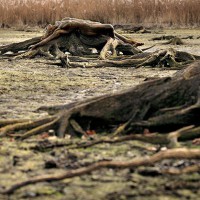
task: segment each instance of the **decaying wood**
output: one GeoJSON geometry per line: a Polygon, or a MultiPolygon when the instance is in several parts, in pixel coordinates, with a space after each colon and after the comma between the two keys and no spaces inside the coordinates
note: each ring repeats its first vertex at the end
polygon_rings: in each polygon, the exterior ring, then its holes
{"type": "Polygon", "coordinates": [[[46,56],[49,59],[60,59],[62,67],[69,67],[70,65],[67,56],[64,52],[68,52],[74,55],[82,56],[83,55],[91,55],[92,53],[91,48],[96,48],[100,53],[100,58],[105,59],[108,51],[111,50],[116,57],[118,51],[123,52],[125,56],[126,54],[133,55],[142,51],[135,47],[143,43],[138,43],[115,32],[111,25],[102,24],[98,22],[94,22],[87,20],[78,19],[72,18],[65,18],[62,20],[56,23],[60,25],[54,25],[55,31],[50,34],[46,34],[47,36],[43,37],[39,37],[24,41],[25,42],[16,43],[0,47],[1,54],[5,54],[6,52],[11,51],[14,53],[21,51],[26,51],[25,53],[21,53],[21,55],[15,56],[15,59],[20,58],[33,58],[38,55],[46,56]],[[111,37],[113,40],[111,42],[111,37]],[[112,37],[115,35],[115,38],[112,37]]]}
{"type": "MultiPolygon", "coordinates": [[[[142,53],[144,52],[136,47],[144,43],[139,43],[116,32],[111,25],[105,25],[98,22],[94,22],[86,20],[71,18],[65,18],[57,23],[58,25],[50,26],[54,28],[49,36],[49,32],[41,41],[39,37],[24,41],[25,42],[16,43],[0,47],[1,54],[4,54],[8,51],[12,51],[16,53],[22,50],[27,51],[14,57],[15,59],[24,58],[33,58],[38,55],[46,57],[48,59],[52,60],[50,64],[57,65],[64,67],[131,67],[151,66],[154,67],[181,68],[183,64],[185,64],[199,58],[188,53],[176,51],[172,49],[158,50],[152,53],[142,53]],[[73,61],[68,59],[67,51],[73,56],[77,56],[82,57],[86,55],[94,56],[93,55],[91,48],[95,48],[98,52],[99,56],[97,59],[89,60],[83,63],[73,61]],[[96,34],[98,26],[107,28],[99,31],[103,34],[96,34]],[[123,59],[116,59],[120,52],[124,55],[123,59]],[[132,57],[126,55],[136,55],[132,57]],[[59,64],[56,60],[60,60],[59,64]],[[73,26],[77,27],[79,28],[73,28],[73,26]],[[94,35],[90,34],[94,32],[94,35]]],[[[173,44],[181,44],[181,40],[174,36],[169,42],[173,44]]]]}
{"type": "MultiPolygon", "coordinates": [[[[105,35],[91,36],[73,32],[72,33],[60,36],[36,48],[28,49],[31,45],[39,44],[40,38],[35,38],[23,42],[0,47],[1,55],[11,50],[15,53],[22,50],[26,50],[26,52],[16,56],[15,59],[22,58],[33,58],[38,55],[42,55],[49,59],[52,64],[57,64],[57,58],[62,67],[137,67],[145,66],[156,67],[164,67],[181,70],[172,77],[158,78],[144,83],[128,90],[113,94],[109,94],[82,101],[76,102],[70,104],[39,108],[38,110],[47,111],[49,116],[40,119],[8,119],[0,120],[0,137],[10,137],[23,140],[36,135],[54,129],[56,136],[63,138],[67,134],[89,137],[87,133],[108,133],[109,137],[78,142],[75,143],[71,141],[58,143],[58,142],[47,144],[47,148],[67,146],[68,150],[74,148],[87,148],[102,143],[115,143],[130,140],[137,140],[170,148],[177,148],[172,150],[161,151],[151,156],[139,158],[129,161],[120,162],[114,161],[103,161],[95,163],[73,170],[68,171],[62,174],[49,175],[45,175],[17,183],[13,185],[9,188],[0,192],[2,194],[12,194],[16,190],[27,185],[45,181],[56,181],[86,174],[102,168],[124,168],[154,165],[157,162],[167,159],[200,159],[200,150],[196,149],[177,149],[182,141],[193,140],[193,144],[198,144],[200,140],[200,123],[199,119],[200,105],[200,66],[199,57],[188,53],[171,49],[158,50],[152,53],[143,52],[130,43],[129,39],[115,33],[116,38],[109,37],[105,35]],[[90,48],[97,48],[98,55],[92,54],[90,48]],[[66,51],[72,53],[68,58],[66,51]],[[123,52],[123,56],[119,56],[119,52],[123,52]],[[113,56],[108,55],[109,50],[113,56]],[[148,134],[142,134],[147,130],[148,134]]],[[[181,169],[171,169],[161,170],[160,172],[166,174],[176,174],[196,172],[200,170],[199,164],[197,164],[181,169]]],[[[40,146],[35,146],[35,150],[40,148],[40,146]]],[[[158,147],[155,151],[159,151],[158,147]]]]}
{"type": "Polygon", "coordinates": [[[98,144],[105,143],[110,143],[110,144],[127,141],[130,140],[136,140],[149,143],[151,144],[155,144],[164,145],[168,147],[169,148],[174,148],[179,146],[178,140],[180,141],[184,141],[187,137],[187,139],[191,139],[195,138],[200,137],[200,129],[199,127],[194,129],[193,130],[194,126],[187,126],[189,127],[185,127],[173,132],[167,134],[163,134],[153,133],[147,135],[141,134],[133,134],[125,136],[104,138],[91,141],[84,142],[78,143],[73,145],[73,148],[85,148],[93,146],[98,144]],[[193,134],[190,133],[192,132],[193,134]]]}
{"type": "Polygon", "coordinates": [[[162,35],[164,36],[155,37],[150,40],[156,41],[154,40],[170,40],[176,37],[177,36],[171,35],[162,35]]]}
{"type": "Polygon", "coordinates": [[[199,164],[195,164],[193,165],[184,167],[183,169],[177,169],[173,168],[169,169],[165,169],[161,170],[161,173],[166,174],[175,175],[186,174],[190,174],[196,172],[200,172],[200,166],[199,164]]]}
{"type": "Polygon", "coordinates": [[[162,44],[166,44],[179,45],[183,45],[184,43],[181,38],[177,37],[175,37],[171,39],[167,42],[166,42],[162,44]]]}
{"type": "Polygon", "coordinates": [[[117,29],[119,29],[125,32],[130,33],[151,33],[151,30],[144,28],[146,27],[140,26],[134,26],[130,24],[126,24],[128,25],[115,25],[114,27],[117,29]]]}
{"type": "Polygon", "coordinates": [[[9,135],[13,137],[24,139],[34,134],[38,134],[49,129],[54,129],[58,137],[64,137],[65,133],[70,134],[70,131],[80,132],[85,133],[88,127],[97,133],[101,132],[116,133],[116,129],[118,134],[137,133],[141,133],[146,128],[150,130],[150,132],[162,132],[166,133],[170,131],[174,131],[180,128],[191,125],[197,126],[191,130],[191,133],[197,129],[200,124],[198,119],[198,115],[200,108],[200,92],[199,88],[200,84],[200,62],[195,62],[179,72],[172,78],[160,78],[155,80],[144,82],[144,83],[126,91],[121,92],[114,94],[101,96],[86,100],[65,105],[48,107],[42,107],[38,110],[48,111],[53,117],[48,117],[41,120],[36,119],[28,122],[24,122],[5,126],[0,129],[1,136],[9,135]],[[75,130],[71,123],[70,125],[70,120],[74,120],[81,128],[75,130]],[[21,135],[17,134],[17,130],[24,130],[21,135]]]}
{"type": "Polygon", "coordinates": [[[167,134],[152,133],[146,134],[132,134],[124,136],[107,136],[99,137],[99,135],[96,139],[94,136],[92,140],[80,141],[76,142],[61,140],[63,141],[52,141],[48,140],[42,141],[38,141],[36,145],[31,148],[31,149],[39,151],[44,151],[48,149],[64,147],[66,147],[67,150],[72,149],[88,148],[96,145],[105,143],[112,144],[119,143],[132,140],[133,141],[139,141],[151,144],[162,146],[166,146],[169,148],[173,148],[178,147],[181,145],[177,142],[180,141],[186,141],[184,140],[200,137],[200,129],[199,127],[194,129],[193,130],[194,126],[188,126],[167,134]]]}
{"type": "MultiPolygon", "coordinates": [[[[130,168],[142,166],[148,166],[163,160],[166,159],[200,159],[200,151],[199,149],[195,149],[177,148],[177,149],[162,151],[155,154],[151,156],[148,156],[140,158],[136,158],[132,160],[128,161],[102,161],[90,164],[90,165],[73,170],[70,170],[66,172],[59,174],[49,175],[45,175],[28,179],[28,180],[17,183],[13,185],[9,188],[3,191],[0,191],[1,194],[11,194],[15,192],[17,190],[21,188],[31,184],[35,184],[40,182],[51,181],[57,181],[82,175],[90,173],[96,170],[98,170],[102,168],[130,168]]],[[[199,171],[199,167],[196,166],[191,169],[184,170],[186,174],[190,171],[194,172],[199,171]]]]}
{"type": "Polygon", "coordinates": [[[13,53],[17,53],[19,51],[28,50],[29,47],[34,44],[39,42],[41,39],[41,37],[36,37],[28,40],[26,40],[22,42],[9,44],[10,45],[0,46],[0,50],[1,54],[3,54],[7,52],[12,51],[13,53]]]}
{"type": "MultiPolygon", "coordinates": [[[[154,40],[171,40],[175,38],[177,38],[177,36],[171,35],[162,35],[164,36],[155,37],[150,40],[156,41],[154,40]]],[[[189,35],[189,36],[182,37],[179,39],[193,39],[193,36],[189,35]]]]}

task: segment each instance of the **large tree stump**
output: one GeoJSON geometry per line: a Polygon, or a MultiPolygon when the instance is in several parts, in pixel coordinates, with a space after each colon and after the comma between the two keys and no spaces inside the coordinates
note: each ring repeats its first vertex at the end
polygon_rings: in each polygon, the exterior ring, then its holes
{"type": "Polygon", "coordinates": [[[20,58],[33,58],[38,55],[42,55],[49,59],[53,60],[57,59],[61,61],[60,63],[54,62],[56,64],[66,67],[72,66],[73,67],[79,66],[90,67],[104,67],[108,66],[121,67],[128,67],[126,66],[137,67],[143,66],[162,67],[181,68],[183,63],[185,64],[200,58],[185,52],[178,52],[172,49],[156,51],[152,53],[145,53],[136,47],[137,46],[142,44],[125,37],[113,30],[111,25],[104,25],[98,22],[94,22],[86,20],[71,18],[66,18],[56,23],[59,25],[49,26],[54,27],[53,32],[49,31],[43,38],[41,42],[39,37],[33,39],[0,47],[1,54],[4,54],[8,51],[12,51],[15,53],[24,50],[27,52],[17,55],[15,54],[15,59],[20,58]],[[92,62],[84,60],[84,64],[80,64],[80,58],[78,63],[74,62],[70,63],[66,52],[69,52],[73,56],[78,56],[93,55],[92,48],[95,48],[98,52],[100,59],[93,59],[92,62]],[[91,35],[91,32],[96,31],[96,25],[105,28],[100,30],[99,34],[91,35]],[[117,56],[119,52],[123,53],[123,58],[117,56]],[[65,30],[67,26],[69,29],[65,30]],[[77,28],[73,28],[74,25],[77,28]],[[133,55],[131,57],[127,55],[133,55]]]}

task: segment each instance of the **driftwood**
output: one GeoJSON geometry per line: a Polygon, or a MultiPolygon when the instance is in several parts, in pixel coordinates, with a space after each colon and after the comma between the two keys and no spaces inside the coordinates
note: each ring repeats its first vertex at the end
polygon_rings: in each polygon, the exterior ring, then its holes
{"type": "Polygon", "coordinates": [[[33,58],[36,56],[40,55],[52,60],[57,59],[63,60],[66,59],[66,63],[61,66],[65,67],[69,66],[67,59],[67,54],[64,52],[69,52],[73,56],[78,56],[93,55],[91,48],[95,48],[100,54],[100,59],[105,59],[108,54],[107,53],[111,48],[112,45],[116,46],[116,51],[123,52],[124,55],[132,55],[143,52],[141,50],[134,46],[130,44],[125,43],[119,39],[113,40],[108,42],[108,38],[102,35],[98,36],[88,36],[80,35],[78,36],[74,33],[68,35],[64,35],[54,40],[43,46],[33,50],[29,50],[28,48],[33,45],[39,42],[40,38],[37,37],[23,42],[17,43],[12,44],[0,47],[1,54],[4,54],[9,51],[16,53],[20,51],[27,51],[13,58],[33,58]]]}
{"type": "Polygon", "coordinates": [[[151,33],[151,30],[149,30],[142,26],[134,26],[130,24],[126,24],[124,25],[114,25],[114,28],[119,29],[127,33],[151,33]]]}
{"type": "Polygon", "coordinates": [[[156,40],[170,40],[176,37],[177,36],[171,35],[163,35],[161,36],[152,38],[151,40],[155,41],[156,40]]]}
{"type": "MultiPolygon", "coordinates": [[[[98,97],[84,101],[61,106],[55,106],[51,108],[40,108],[46,110],[53,115],[44,119],[28,120],[23,119],[18,121],[6,120],[0,121],[0,132],[1,136],[9,136],[23,139],[42,132],[51,128],[56,129],[56,134],[60,137],[64,137],[65,133],[78,133],[82,135],[86,135],[87,128],[100,132],[104,131],[124,134],[132,132],[141,132],[144,128],[153,129],[150,131],[157,131],[161,132],[172,131],[190,125],[198,125],[196,118],[196,111],[199,107],[198,101],[199,81],[199,61],[179,73],[180,74],[172,78],[164,78],[151,81],[138,86],[130,90],[115,94],[98,97]],[[16,130],[25,130],[24,134],[18,134],[16,130]],[[121,124],[125,125],[119,126],[121,124]]],[[[185,65],[199,59],[199,57],[185,52],[176,51],[173,49],[163,50],[159,50],[152,53],[146,53],[142,52],[132,45],[134,42],[115,32],[115,38],[112,37],[112,33],[91,36],[81,34],[89,31],[96,31],[96,26],[105,27],[101,23],[68,18],[61,21],[53,33],[49,36],[45,36],[45,39],[38,43],[38,38],[19,43],[6,46],[0,47],[0,51],[4,53],[12,48],[13,52],[17,52],[18,50],[27,49],[31,44],[35,44],[30,50],[14,58],[33,57],[39,54],[44,55],[51,59],[57,58],[61,61],[60,66],[69,66],[69,61],[65,51],[69,51],[72,55],[70,63],[71,66],[98,67],[134,67],[149,66],[154,67],[158,66],[179,69],[185,65]],[[91,52],[90,47],[94,47],[100,51],[100,58],[105,59],[108,50],[112,50],[114,54],[121,50],[124,54],[137,54],[130,56],[118,56],[109,60],[101,60],[91,56],[91,52]],[[72,25],[76,24],[76,29],[66,34],[60,35],[52,40],[48,39],[54,34],[56,30],[61,31],[60,25],[69,27],[65,20],[72,20],[72,25]],[[86,30],[80,29],[77,33],[77,26],[81,25],[86,22],[86,30]],[[91,57],[86,58],[82,55],[90,55],[91,57]]],[[[112,31],[112,27],[109,24],[108,29],[112,31]]]]}
{"type": "MultiPolygon", "coordinates": [[[[45,105],[37,110],[47,111],[49,116],[40,119],[8,119],[0,120],[0,137],[10,137],[23,140],[46,131],[53,129],[57,137],[63,138],[66,134],[89,137],[90,134],[107,133],[111,137],[96,139],[91,141],[74,143],[53,143],[47,144],[47,148],[67,146],[67,149],[74,148],[85,148],[102,143],[111,143],[122,142],[128,140],[137,140],[176,149],[170,149],[156,153],[148,157],[136,158],[133,160],[121,162],[113,161],[103,161],[92,163],[86,166],[60,174],[46,175],[31,178],[25,181],[19,182],[4,190],[0,190],[0,194],[12,194],[16,190],[27,185],[45,181],[56,181],[86,174],[105,167],[110,168],[126,168],[152,165],[164,159],[200,159],[200,151],[196,149],[175,148],[181,145],[178,141],[194,140],[194,143],[198,144],[200,140],[200,123],[199,119],[200,103],[200,62],[198,61],[199,57],[185,52],[175,51],[174,49],[160,50],[150,53],[143,52],[129,43],[124,42],[123,36],[119,35],[115,38],[109,37],[101,34],[97,36],[90,36],[75,32],[73,32],[67,35],[63,35],[41,46],[29,50],[30,46],[40,43],[40,38],[35,38],[24,42],[1,47],[0,48],[1,53],[3,54],[10,50],[17,54],[19,50],[28,50],[20,55],[15,56],[15,58],[31,58],[39,55],[43,55],[51,60],[52,64],[56,63],[55,58],[59,58],[61,67],[69,66],[100,67],[106,66],[113,67],[139,67],[143,66],[177,68],[181,70],[172,77],[160,78],[148,81],[131,89],[121,92],[97,97],[83,101],[75,102],[70,104],[47,107],[45,105]],[[90,48],[96,48],[99,52],[101,59],[106,59],[108,50],[117,55],[118,51],[123,52],[124,56],[116,56],[107,60],[99,60],[96,56],[92,55],[90,48]],[[72,55],[69,62],[68,57],[64,52],[69,51],[72,55]]],[[[184,173],[199,172],[200,168],[198,163],[191,166],[187,166],[181,169],[171,169],[161,170],[160,173],[166,174],[177,174],[184,173]]],[[[40,146],[36,146],[34,150],[40,150],[40,146]]]]}

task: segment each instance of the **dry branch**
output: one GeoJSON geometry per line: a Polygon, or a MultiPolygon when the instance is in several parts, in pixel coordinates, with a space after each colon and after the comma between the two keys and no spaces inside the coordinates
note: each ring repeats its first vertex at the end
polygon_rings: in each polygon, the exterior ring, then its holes
{"type": "MultiPolygon", "coordinates": [[[[29,185],[41,182],[50,181],[57,181],[82,175],[90,173],[96,170],[98,170],[102,168],[131,168],[135,167],[152,165],[156,163],[165,159],[200,159],[200,150],[196,149],[177,148],[177,149],[163,151],[155,154],[154,155],[141,158],[136,158],[130,161],[102,161],[91,164],[85,167],[83,167],[73,170],[71,170],[61,174],[49,175],[45,175],[29,179],[30,180],[20,182],[13,185],[9,188],[6,190],[0,192],[2,194],[11,194],[17,190],[28,185],[29,185]]],[[[199,171],[199,167],[194,167],[196,168],[191,171],[199,171]]],[[[187,174],[188,170],[186,170],[187,174]]]]}

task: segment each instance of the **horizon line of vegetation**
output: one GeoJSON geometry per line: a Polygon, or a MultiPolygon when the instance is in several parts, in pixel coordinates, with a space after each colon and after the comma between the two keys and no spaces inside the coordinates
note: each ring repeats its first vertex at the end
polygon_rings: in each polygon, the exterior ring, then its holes
{"type": "Polygon", "coordinates": [[[20,26],[24,25],[33,26],[38,26],[42,27],[50,23],[52,23],[65,17],[72,17],[92,20],[104,23],[119,24],[129,24],[150,26],[179,27],[200,27],[200,0],[126,0],[52,0],[42,0],[44,1],[36,0],[0,0],[0,23],[12,26],[20,26]]]}

